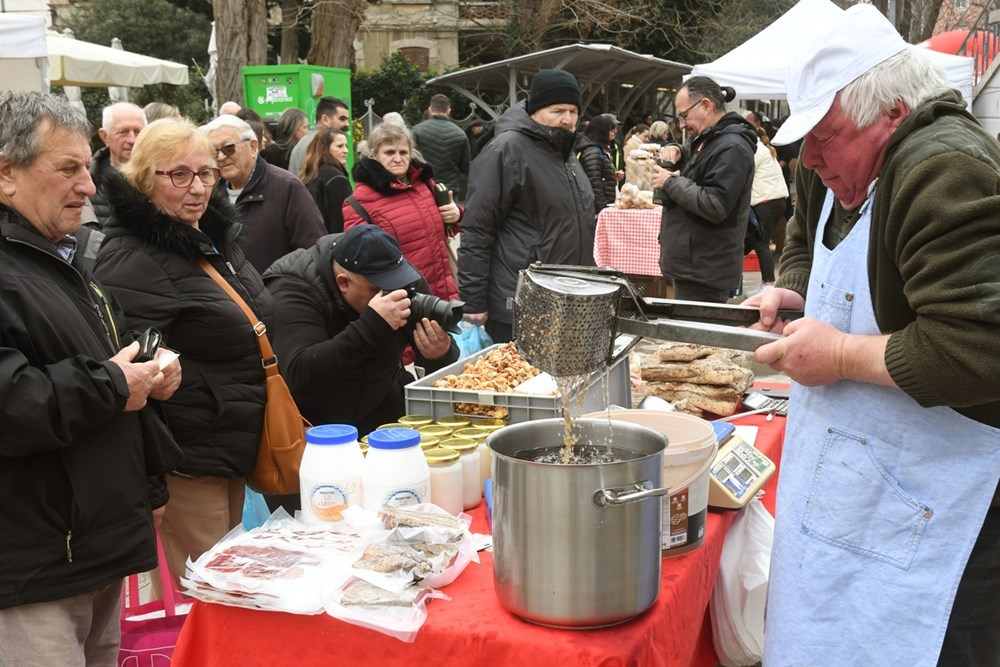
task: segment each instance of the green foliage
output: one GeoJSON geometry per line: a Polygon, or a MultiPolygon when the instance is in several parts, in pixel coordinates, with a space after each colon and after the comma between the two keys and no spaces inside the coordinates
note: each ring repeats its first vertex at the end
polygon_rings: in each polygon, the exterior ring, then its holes
{"type": "Polygon", "coordinates": [[[351,94],[353,108],[352,113],[355,118],[362,116],[366,111],[365,101],[373,98],[375,112],[382,115],[391,111],[401,112],[408,123],[413,124],[420,121],[434,91],[426,89],[423,85],[425,80],[436,75],[431,73],[423,74],[401,53],[395,52],[378,67],[374,69],[355,73],[352,77],[351,94]]]}
{"type": "MultiPolygon", "coordinates": [[[[196,122],[207,120],[208,113],[204,110],[204,101],[209,95],[198,69],[207,70],[209,58],[207,48],[211,32],[210,19],[203,14],[181,7],[167,0],[91,0],[66,21],[77,39],[108,46],[114,37],[118,37],[126,50],[187,65],[190,69],[190,83],[184,87],[161,84],[129,89],[130,100],[140,106],[155,101],[176,105],[184,115],[196,122]]],[[[109,103],[107,88],[84,88],[82,97],[94,130],[95,143],[101,145],[100,139],[96,139],[96,131],[100,124],[101,109],[109,103]]]]}

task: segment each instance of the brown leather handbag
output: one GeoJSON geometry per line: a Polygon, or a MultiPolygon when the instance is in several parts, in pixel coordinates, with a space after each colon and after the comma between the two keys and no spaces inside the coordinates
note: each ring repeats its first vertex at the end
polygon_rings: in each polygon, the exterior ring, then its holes
{"type": "Polygon", "coordinates": [[[255,467],[246,480],[247,484],[256,491],[267,494],[293,494],[299,492],[299,469],[305,445],[305,430],[310,424],[302,418],[286,384],[279,372],[277,357],[273,352],[268,339],[265,325],[253,312],[236,291],[205,258],[199,260],[200,266],[240,308],[247,317],[257,336],[259,351],[266,377],[266,399],[264,421],[255,467]]]}

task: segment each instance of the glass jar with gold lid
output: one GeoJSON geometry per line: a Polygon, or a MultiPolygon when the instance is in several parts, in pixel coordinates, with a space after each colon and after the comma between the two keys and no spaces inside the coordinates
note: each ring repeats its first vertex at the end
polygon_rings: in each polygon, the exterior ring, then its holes
{"type": "Polygon", "coordinates": [[[449,437],[452,433],[452,429],[446,426],[434,424],[418,427],[418,431],[423,435],[430,437],[435,437],[440,439],[449,437]]]}
{"type": "Polygon", "coordinates": [[[434,420],[432,416],[428,415],[423,415],[416,414],[412,415],[406,415],[398,419],[399,423],[404,424],[410,428],[415,428],[432,424],[434,420]]]}
{"type": "Polygon", "coordinates": [[[481,443],[473,439],[452,437],[440,442],[441,447],[451,449],[459,453],[463,477],[463,509],[469,509],[476,507],[480,502],[482,495],[481,464],[479,449],[481,443]]]}
{"type": "Polygon", "coordinates": [[[471,423],[471,418],[454,415],[450,416],[442,417],[436,420],[436,424],[442,425],[454,430],[469,427],[471,423]]]}
{"type": "Polygon", "coordinates": [[[383,424],[377,427],[376,430],[381,430],[395,428],[414,428],[408,425],[398,422],[393,423],[389,423],[383,424]]]}
{"type": "Polygon", "coordinates": [[[468,438],[478,442],[484,440],[489,434],[489,432],[483,429],[471,427],[457,430],[452,433],[452,436],[458,438],[468,438]]]}

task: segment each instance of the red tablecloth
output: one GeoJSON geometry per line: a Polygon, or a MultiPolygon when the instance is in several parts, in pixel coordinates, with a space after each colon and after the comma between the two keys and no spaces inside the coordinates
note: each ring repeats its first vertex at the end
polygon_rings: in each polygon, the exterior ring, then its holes
{"type": "Polygon", "coordinates": [[[612,207],[606,208],[598,214],[595,241],[594,255],[595,263],[599,266],[609,266],[627,274],[653,276],[661,276],[659,264],[660,254],[659,235],[662,212],[662,206],[656,206],[652,209],[619,209],[612,207]]]}
{"type": "MultiPolygon", "coordinates": [[[[725,536],[735,513],[709,511],[704,544],[690,553],[663,559],[660,595],[651,609],[635,620],[612,628],[585,631],[550,629],[527,623],[505,610],[499,603],[493,589],[492,553],[481,552],[481,565],[470,564],[457,581],[443,590],[453,599],[430,602],[428,618],[414,643],[408,644],[373,631],[343,623],[326,615],[304,616],[252,610],[195,602],[172,657],[174,666],[286,666],[371,665],[377,667],[429,665],[466,665],[478,667],[517,664],[528,660],[538,665],[611,666],[625,665],[714,666],[718,663],[712,645],[708,606],[725,536]]],[[[784,438],[784,417],[767,423],[759,414],[740,419],[739,424],[760,426],[756,446],[766,455],[778,462],[784,438]]],[[[488,532],[484,503],[474,511],[474,532],[488,532]]],[[[776,475],[765,487],[765,505],[773,512],[776,475]]]]}

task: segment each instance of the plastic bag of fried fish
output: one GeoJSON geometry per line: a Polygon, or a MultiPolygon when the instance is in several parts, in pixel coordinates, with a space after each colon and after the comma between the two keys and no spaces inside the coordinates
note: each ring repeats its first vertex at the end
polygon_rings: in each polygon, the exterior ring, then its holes
{"type": "Polygon", "coordinates": [[[324,611],[321,591],[324,587],[340,585],[350,577],[351,565],[368,545],[384,538],[386,533],[369,526],[354,526],[347,522],[333,526],[323,525],[305,525],[291,518],[283,509],[278,509],[261,527],[248,531],[239,524],[216,545],[193,562],[188,559],[186,578],[180,579],[186,593],[200,600],[230,605],[303,614],[318,614],[324,611]]]}
{"type": "Polygon", "coordinates": [[[435,598],[448,599],[446,595],[435,589],[452,583],[471,561],[479,562],[468,531],[471,518],[463,513],[457,518],[434,505],[424,504],[405,508],[382,507],[376,516],[361,508],[349,508],[344,513],[357,526],[376,524],[388,532],[383,540],[368,545],[352,566],[352,577],[331,590],[324,600],[327,613],[344,621],[379,631],[411,643],[426,618],[426,601],[435,598]]]}

